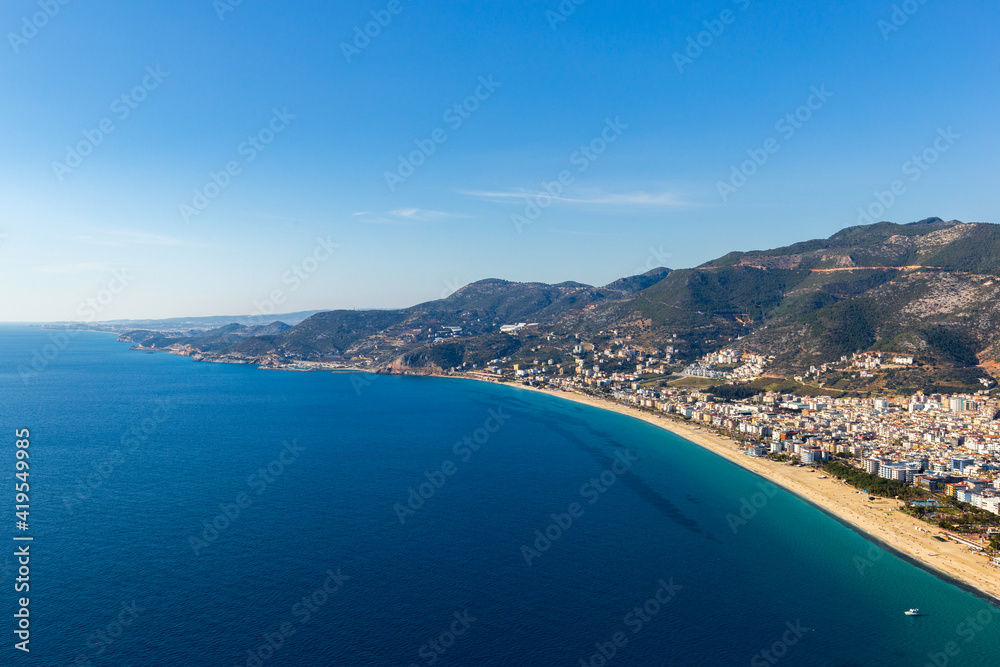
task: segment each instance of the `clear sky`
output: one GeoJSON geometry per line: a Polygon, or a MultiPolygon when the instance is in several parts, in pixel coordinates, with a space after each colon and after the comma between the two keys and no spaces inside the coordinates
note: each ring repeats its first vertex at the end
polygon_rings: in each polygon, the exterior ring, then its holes
{"type": "Polygon", "coordinates": [[[825,236],[859,221],[861,207],[880,219],[907,222],[928,217],[998,222],[999,4],[989,0],[891,2],[854,0],[823,2],[741,0],[620,2],[598,0],[472,2],[189,0],[142,4],[120,0],[7,0],[0,10],[0,275],[4,284],[1,319],[9,321],[248,314],[275,305],[278,312],[325,308],[399,307],[430,300],[481,278],[601,284],[660,265],[689,267],[723,254],[825,236]]]}

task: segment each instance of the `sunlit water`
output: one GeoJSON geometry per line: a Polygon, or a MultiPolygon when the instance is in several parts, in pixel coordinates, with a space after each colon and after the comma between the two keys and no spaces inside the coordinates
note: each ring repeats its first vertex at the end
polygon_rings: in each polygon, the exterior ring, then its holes
{"type": "Polygon", "coordinates": [[[992,665],[1000,654],[1000,619],[984,601],[881,549],[805,502],[673,435],[633,419],[521,390],[458,380],[263,371],[252,367],[198,363],[174,355],[134,352],[110,335],[84,332],[55,342],[43,329],[0,327],[0,467],[9,484],[0,497],[14,533],[14,428],[31,429],[31,654],[15,652],[14,541],[2,550],[5,665],[379,665],[783,665],[992,665]],[[915,605],[926,613],[915,619],[901,613],[915,605]]]}

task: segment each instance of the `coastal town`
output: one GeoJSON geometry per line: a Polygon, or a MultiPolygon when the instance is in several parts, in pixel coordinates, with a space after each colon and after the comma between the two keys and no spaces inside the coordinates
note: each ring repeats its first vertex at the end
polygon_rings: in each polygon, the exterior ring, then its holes
{"type": "MultiPolygon", "coordinates": [[[[889,481],[888,490],[857,489],[859,497],[875,502],[877,494],[901,500],[896,507],[921,520],[936,528],[937,539],[952,541],[996,568],[1000,565],[1000,402],[987,384],[976,393],[955,394],[919,393],[907,396],[836,397],[776,391],[738,391],[764,373],[768,358],[727,349],[715,352],[685,367],[679,374],[683,378],[717,380],[715,386],[683,386],[685,382],[666,382],[660,378],[669,376],[670,348],[652,353],[621,344],[602,350],[580,344],[573,350],[579,357],[571,370],[550,360],[526,364],[505,364],[503,359],[484,369],[465,374],[485,380],[514,382],[539,389],[576,394],[632,408],[664,420],[675,421],[722,436],[747,458],[824,471],[855,470],[859,479],[889,481]],[[599,361],[625,358],[634,371],[604,371],[599,361]],[[965,509],[978,518],[969,521],[965,509]]],[[[881,355],[857,355],[840,363],[854,367],[858,373],[876,369],[883,361],[881,355]]],[[[913,357],[890,355],[884,362],[913,364],[913,357]]],[[[821,375],[825,369],[813,369],[813,376],[821,375]]]]}
{"type": "MultiPolygon", "coordinates": [[[[859,352],[790,372],[774,357],[739,340],[696,356],[684,335],[667,334],[655,348],[626,328],[583,334],[517,321],[499,327],[495,349],[509,348],[515,352],[475,364],[445,353],[466,332],[458,325],[426,328],[420,332],[441,363],[415,364],[390,341],[344,355],[270,353],[263,355],[232,350],[207,352],[186,342],[131,346],[140,350],[162,349],[201,361],[250,364],[271,370],[373,373],[458,377],[530,388],[640,418],[672,431],[804,497],[887,544],[1000,600],[997,570],[1000,566],[1000,396],[995,381],[985,374],[960,390],[945,391],[945,384],[918,391],[895,392],[879,382],[897,372],[934,372],[933,360],[926,355],[873,351],[859,352]]],[[[122,335],[119,340],[136,341],[135,335],[122,335]]]]}

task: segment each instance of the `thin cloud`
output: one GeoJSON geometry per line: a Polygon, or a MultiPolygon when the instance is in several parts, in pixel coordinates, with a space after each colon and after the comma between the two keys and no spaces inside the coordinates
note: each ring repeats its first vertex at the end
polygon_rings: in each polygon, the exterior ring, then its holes
{"type": "Polygon", "coordinates": [[[583,205],[635,206],[654,207],[674,207],[686,205],[685,200],[673,193],[665,192],[652,194],[642,191],[630,193],[604,193],[599,191],[574,197],[552,195],[544,191],[532,191],[521,189],[508,191],[464,191],[459,193],[498,203],[513,199],[521,200],[539,197],[550,197],[552,201],[583,205]]]}
{"type": "Polygon", "coordinates": [[[389,211],[388,215],[405,218],[405,219],[426,221],[431,220],[437,220],[450,218],[465,217],[460,215],[440,211],[415,208],[402,208],[389,211]]]}
{"type": "Polygon", "coordinates": [[[401,208],[388,211],[382,215],[377,215],[370,212],[357,212],[352,215],[361,218],[366,224],[394,224],[401,225],[414,224],[420,222],[430,222],[451,219],[469,217],[464,215],[440,211],[415,208],[401,208]]]}
{"type": "Polygon", "coordinates": [[[651,194],[642,192],[622,194],[611,194],[588,198],[562,198],[563,201],[578,203],[593,204],[624,205],[631,205],[661,207],[670,207],[682,205],[686,203],[673,193],[667,193],[651,194]]]}

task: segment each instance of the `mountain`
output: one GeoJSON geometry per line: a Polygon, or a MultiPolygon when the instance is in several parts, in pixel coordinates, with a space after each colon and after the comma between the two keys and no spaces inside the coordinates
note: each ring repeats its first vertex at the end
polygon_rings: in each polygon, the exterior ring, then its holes
{"type": "Polygon", "coordinates": [[[913,389],[924,383],[972,386],[1000,361],[1000,226],[988,224],[966,224],[933,218],[906,225],[887,223],[848,228],[827,239],[808,241],[773,250],[730,254],[686,272],[675,272],[638,296],[629,308],[665,327],[703,326],[724,333],[735,333],[734,320],[747,330],[741,348],[776,357],[771,370],[789,376],[857,352],[876,351],[915,355],[934,370],[904,369],[884,374],[888,389],[913,389]]]}
{"type": "Polygon", "coordinates": [[[579,283],[569,282],[552,285],[537,283],[520,283],[492,279],[476,282],[460,289],[447,298],[418,305],[408,311],[418,321],[439,322],[443,325],[464,323],[476,331],[494,330],[501,325],[521,321],[539,322],[551,324],[582,313],[587,309],[610,298],[622,298],[625,294],[624,290],[612,288],[596,288],[579,283]]]}
{"type": "Polygon", "coordinates": [[[978,273],[996,273],[1000,268],[1000,257],[994,253],[1000,243],[1000,226],[991,224],[964,224],[958,221],[945,222],[939,218],[928,219],[903,225],[887,222],[846,228],[827,239],[807,241],[774,250],[739,253],[735,252],[703,265],[705,267],[746,266],[761,268],[786,268],[842,270],[855,267],[922,267],[978,273]]]}
{"type": "MultiPolygon", "coordinates": [[[[233,324],[182,339],[146,337],[153,346],[181,345],[231,360],[340,359],[389,370],[433,370],[552,359],[555,365],[576,363],[573,351],[583,342],[599,346],[611,340],[626,340],[633,346],[662,351],[669,347],[675,362],[686,363],[724,347],[771,357],[767,372],[783,378],[807,373],[811,367],[839,363],[842,357],[868,352],[915,356],[913,366],[879,374],[880,387],[903,391],[929,386],[970,387],[1000,366],[1000,225],[928,219],[908,224],[884,222],[847,228],[826,239],[803,241],[777,249],[730,253],[694,268],[675,270],[662,268],[597,287],[571,282],[553,285],[490,279],[469,284],[447,297],[398,310],[320,312],[285,330],[256,331],[233,324]]],[[[839,377],[832,370],[831,383],[854,389],[863,384],[856,375],[839,377]]]]}
{"type": "Polygon", "coordinates": [[[221,327],[204,331],[195,330],[187,334],[180,332],[153,330],[135,330],[122,335],[120,339],[147,347],[167,347],[177,344],[193,347],[202,350],[215,350],[228,348],[247,339],[276,336],[290,330],[292,326],[280,321],[275,321],[262,325],[246,325],[238,323],[231,323],[221,327]]]}
{"type": "Polygon", "coordinates": [[[632,293],[641,291],[655,284],[665,278],[671,271],[671,269],[660,267],[639,275],[619,279],[607,285],[605,289],[632,293]]]}
{"type": "MultiPolygon", "coordinates": [[[[801,366],[827,357],[878,349],[905,352],[926,351],[942,362],[949,356],[939,349],[945,331],[949,338],[961,338],[978,353],[988,350],[1000,337],[1000,307],[996,279],[1000,272],[1000,225],[966,224],[933,218],[908,225],[885,223],[846,229],[823,241],[811,241],[769,251],[733,253],[701,267],[703,271],[729,273],[743,270],[758,287],[749,291],[758,298],[747,306],[749,311],[759,306],[764,326],[754,328],[752,342],[801,366]],[[767,286],[783,291],[779,300],[767,286]]],[[[974,365],[975,358],[964,355],[960,361],[965,365],[974,365]]]]}
{"type": "MultiPolygon", "coordinates": [[[[159,319],[125,320],[108,320],[88,324],[88,329],[115,332],[124,332],[140,330],[190,333],[209,330],[234,323],[249,326],[266,324],[273,321],[285,322],[294,325],[299,323],[321,311],[317,310],[290,313],[265,315],[182,317],[159,319]]],[[[64,327],[78,326],[79,322],[58,322],[52,324],[64,327]]]]}

